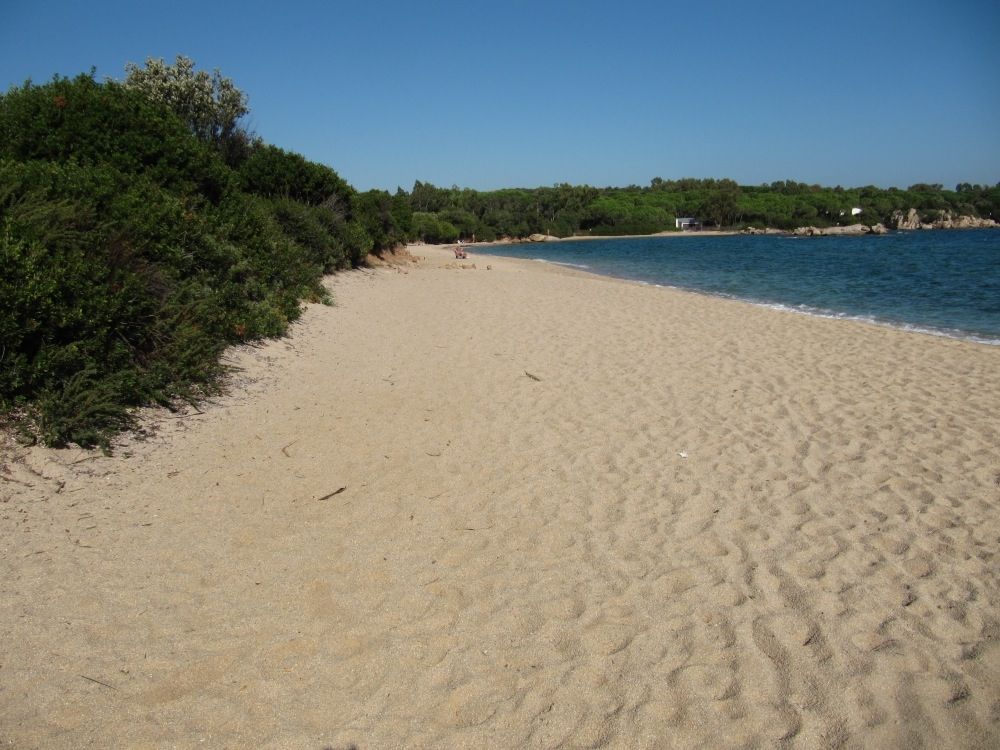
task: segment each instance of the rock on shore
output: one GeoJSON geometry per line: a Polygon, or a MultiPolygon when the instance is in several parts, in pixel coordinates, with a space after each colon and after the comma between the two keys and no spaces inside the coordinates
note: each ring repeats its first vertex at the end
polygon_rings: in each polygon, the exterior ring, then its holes
{"type": "MultiPolygon", "coordinates": [[[[949,211],[944,211],[936,220],[929,222],[923,221],[918,211],[912,208],[906,211],[898,210],[891,215],[889,227],[896,230],[962,229],[979,228],[993,228],[1000,227],[1000,223],[992,219],[965,215],[956,215],[949,211]]],[[[763,229],[751,228],[742,231],[746,234],[789,234],[797,236],[857,236],[869,234],[881,235],[890,231],[881,222],[871,226],[859,223],[854,225],[827,227],[802,226],[788,232],[770,228],[763,229]]]]}
{"type": "Polygon", "coordinates": [[[839,226],[822,228],[810,226],[796,228],[792,233],[796,236],[832,236],[855,235],[875,234],[879,235],[887,233],[886,227],[880,223],[870,226],[860,223],[847,226],[839,226]]]}
{"type": "Polygon", "coordinates": [[[940,217],[932,222],[924,222],[916,209],[911,208],[907,212],[899,211],[894,212],[891,219],[892,224],[899,230],[934,229],[994,228],[1000,226],[995,220],[963,215],[955,215],[948,211],[944,211],[940,217]]]}

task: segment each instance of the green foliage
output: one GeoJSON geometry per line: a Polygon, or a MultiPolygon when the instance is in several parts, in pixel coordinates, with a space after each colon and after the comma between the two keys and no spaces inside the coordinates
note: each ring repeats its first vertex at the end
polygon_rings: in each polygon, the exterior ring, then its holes
{"type": "Polygon", "coordinates": [[[740,189],[734,181],[728,180],[722,180],[710,193],[701,206],[699,214],[709,220],[717,226],[734,226],[740,213],[739,208],[740,189]]]}
{"type": "Polygon", "coordinates": [[[479,224],[479,220],[472,212],[462,208],[457,207],[453,207],[443,211],[438,214],[439,219],[457,229],[458,236],[462,238],[470,238],[475,232],[479,224]]]}
{"type": "Polygon", "coordinates": [[[271,200],[271,212],[283,232],[307,252],[310,260],[322,267],[324,273],[330,273],[350,266],[349,252],[344,239],[346,224],[340,216],[325,206],[313,206],[285,198],[271,200]]]}
{"type": "Polygon", "coordinates": [[[413,226],[413,210],[410,204],[409,196],[400,188],[397,188],[396,194],[392,197],[391,202],[390,212],[393,225],[398,236],[404,241],[411,237],[413,226]]]}
{"type": "Polygon", "coordinates": [[[373,240],[367,232],[362,223],[356,220],[352,220],[346,226],[343,236],[349,255],[352,265],[357,266],[363,264],[368,254],[375,249],[373,240]]]}
{"type": "Polygon", "coordinates": [[[421,241],[431,243],[446,243],[458,241],[458,229],[453,225],[438,218],[435,214],[424,212],[413,212],[413,235],[421,241]]]}
{"type": "Polygon", "coordinates": [[[28,412],[40,437],[50,444],[106,445],[109,435],[128,424],[130,406],[193,398],[217,388],[221,352],[231,343],[282,334],[300,312],[301,300],[327,301],[320,279],[323,272],[359,264],[373,245],[363,225],[349,214],[352,190],[332,170],[270,147],[254,146],[254,153],[263,155],[248,168],[250,193],[242,190],[247,175],[232,172],[212,145],[202,142],[172,110],[137,90],[82,76],[12,89],[0,98],[0,394],[0,410],[28,412]]]}
{"type": "Polygon", "coordinates": [[[250,155],[239,167],[238,172],[242,188],[247,192],[270,198],[288,198],[313,205],[326,204],[328,208],[346,219],[350,217],[350,204],[354,191],[329,167],[309,161],[300,155],[271,145],[261,144],[253,149],[250,155]]]}
{"type": "Polygon", "coordinates": [[[195,71],[195,63],[189,58],[178,54],[174,65],[167,65],[162,58],[147,58],[143,68],[131,62],[126,64],[125,87],[139,91],[154,103],[165,106],[176,114],[200,140],[215,143],[221,143],[233,137],[239,130],[238,121],[249,112],[246,95],[216,69],[210,76],[206,71],[195,71]]]}
{"type": "MultiPolygon", "coordinates": [[[[352,215],[364,228],[367,235],[371,238],[373,251],[378,252],[395,247],[406,242],[407,237],[405,230],[397,225],[396,216],[405,221],[406,217],[398,199],[390,196],[388,192],[379,190],[372,190],[364,193],[355,194],[352,203],[352,215]]],[[[412,225],[412,212],[409,213],[412,225]]]]}
{"type": "Polygon", "coordinates": [[[84,446],[100,445],[106,449],[108,445],[107,434],[110,429],[123,429],[131,425],[130,416],[123,403],[124,390],[121,383],[101,378],[96,368],[77,372],[68,378],[61,387],[50,387],[43,390],[38,397],[38,428],[41,438],[47,444],[59,448],[71,441],[84,446]]]}
{"type": "Polygon", "coordinates": [[[936,185],[915,185],[904,191],[896,189],[824,187],[785,180],[762,186],[741,186],[729,179],[693,179],[665,180],[656,176],[648,187],[604,188],[564,185],[531,189],[512,189],[484,192],[453,188],[440,188],[416,181],[409,199],[414,212],[412,236],[434,242],[454,242],[451,234],[438,231],[437,222],[447,222],[457,229],[459,236],[489,240],[499,237],[523,237],[536,232],[566,237],[578,234],[599,235],[648,234],[675,229],[675,217],[695,216],[710,226],[729,228],[749,226],[791,229],[805,225],[830,226],[861,222],[890,222],[893,212],[912,208],[938,216],[945,212],[1000,218],[1000,188],[962,183],[954,193],[936,185]],[[863,208],[861,216],[852,215],[851,208],[863,208]]]}
{"type": "Polygon", "coordinates": [[[138,92],[130,91],[115,83],[98,83],[91,76],[81,75],[74,79],[58,78],[43,86],[29,84],[6,92],[0,105],[0,158],[18,161],[40,160],[54,162],[73,161],[82,165],[105,165],[127,175],[142,175],[165,188],[178,193],[193,194],[214,202],[229,188],[233,176],[213,151],[192,137],[183,124],[172,112],[152,103],[138,92]]]}
{"type": "Polygon", "coordinates": [[[411,203],[413,211],[425,212],[424,213],[441,211],[448,205],[450,198],[450,192],[437,188],[429,183],[423,183],[416,181],[411,192],[411,203]]]}
{"type": "MultiPolygon", "coordinates": [[[[475,235],[476,240],[483,242],[493,242],[497,240],[496,230],[492,226],[484,224],[480,224],[475,235]]],[[[568,235],[559,235],[563,237],[568,235]]]]}

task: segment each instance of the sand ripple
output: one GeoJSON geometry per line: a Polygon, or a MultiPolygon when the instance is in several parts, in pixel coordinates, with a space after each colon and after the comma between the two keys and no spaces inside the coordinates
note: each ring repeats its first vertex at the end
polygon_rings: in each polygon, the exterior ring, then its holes
{"type": "Polygon", "coordinates": [[[462,270],[433,259],[419,270],[347,274],[331,281],[337,307],[311,309],[293,338],[238,355],[246,368],[242,390],[201,414],[177,421],[154,415],[150,441],[127,446],[114,458],[7,447],[1,476],[0,739],[19,747],[526,747],[816,747],[994,747],[1000,744],[1000,349],[767,310],[500,259],[462,270]]]}

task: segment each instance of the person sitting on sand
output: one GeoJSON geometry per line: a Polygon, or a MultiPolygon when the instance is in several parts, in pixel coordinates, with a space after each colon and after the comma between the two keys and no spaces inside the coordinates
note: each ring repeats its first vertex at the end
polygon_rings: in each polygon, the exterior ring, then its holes
{"type": "Polygon", "coordinates": [[[457,246],[454,248],[455,258],[458,259],[463,259],[467,258],[467,254],[465,250],[461,246],[457,246]]]}

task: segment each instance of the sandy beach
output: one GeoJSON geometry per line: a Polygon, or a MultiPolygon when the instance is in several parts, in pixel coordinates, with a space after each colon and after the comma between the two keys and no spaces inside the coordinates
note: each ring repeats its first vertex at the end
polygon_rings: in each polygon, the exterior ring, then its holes
{"type": "Polygon", "coordinates": [[[480,254],[458,262],[444,247],[414,247],[422,262],[347,273],[328,279],[335,306],[311,305],[288,338],[231,353],[240,370],[228,395],[181,414],[149,410],[143,438],[126,438],[111,457],[88,451],[18,447],[7,435],[0,459],[0,746],[20,748],[841,748],[995,748],[1000,741],[1000,348],[775,310],[480,254]]]}

